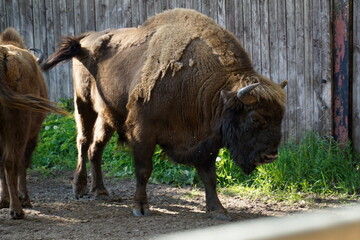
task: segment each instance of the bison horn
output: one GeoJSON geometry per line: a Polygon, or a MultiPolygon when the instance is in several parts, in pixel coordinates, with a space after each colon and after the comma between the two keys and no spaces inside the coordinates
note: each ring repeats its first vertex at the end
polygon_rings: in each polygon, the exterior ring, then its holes
{"type": "Polygon", "coordinates": [[[241,100],[242,97],[246,95],[246,94],[251,92],[253,89],[259,85],[261,84],[259,83],[254,83],[256,84],[252,84],[242,88],[237,92],[237,97],[241,100]]]}
{"type": "Polygon", "coordinates": [[[285,80],[279,84],[282,88],[286,88],[284,87],[289,83],[287,82],[289,81],[285,80]]]}
{"type": "Polygon", "coordinates": [[[32,51],[39,55],[39,56],[36,61],[37,61],[38,64],[41,64],[43,61],[45,57],[45,56],[41,50],[36,48],[30,48],[29,51],[32,51]]]}

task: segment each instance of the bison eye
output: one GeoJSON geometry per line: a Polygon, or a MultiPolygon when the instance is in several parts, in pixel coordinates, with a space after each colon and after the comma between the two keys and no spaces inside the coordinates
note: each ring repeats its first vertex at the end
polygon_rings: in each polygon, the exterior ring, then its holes
{"type": "Polygon", "coordinates": [[[251,122],[256,123],[258,123],[260,120],[257,118],[253,116],[250,117],[251,122]]]}

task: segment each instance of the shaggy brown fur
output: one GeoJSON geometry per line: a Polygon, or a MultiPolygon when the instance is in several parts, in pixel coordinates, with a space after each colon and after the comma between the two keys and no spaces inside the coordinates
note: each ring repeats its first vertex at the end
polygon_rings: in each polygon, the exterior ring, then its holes
{"type": "Polygon", "coordinates": [[[190,164],[196,167],[205,185],[207,210],[216,218],[227,219],[226,211],[222,206],[216,194],[215,160],[221,146],[229,148],[236,163],[248,174],[258,165],[268,163],[275,160],[277,156],[277,148],[281,138],[281,123],[284,112],[285,96],[284,85],[279,85],[254,71],[250,59],[234,35],[220,27],[211,19],[193,10],[173,9],[152,17],[139,27],[99,32],[89,32],[76,37],[66,38],[57,51],[44,65],[44,69],[48,69],[63,61],[73,58],[73,73],[75,97],[75,116],[77,128],[78,165],[74,175],[73,189],[76,198],[81,197],[86,193],[87,178],[86,161],[90,159],[92,176],[91,190],[96,196],[109,194],[102,182],[101,163],[101,154],[107,142],[115,130],[119,135],[120,140],[129,144],[133,151],[137,183],[137,187],[134,196],[134,214],[138,216],[149,214],[149,208],[146,195],[146,185],[152,170],[152,157],[156,144],[160,145],[171,159],[179,163],[190,164]],[[254,89],[244,91],[245,87],[259,82],[254,89]]]}
{"type": "MultiPolygon", "coordinates": [[[[244,53],[239,54],[233,48],[231,39],[235,39],[235,36],[222,28],[210,18],[194,10],[184,9],[173,9],[175,10],[164,11],[161,15],[157,15],[148,19],[139,29],[143,28],[142,32],[147,31],[148,35],[152,35],[146,55],[147,57],[143,67],[141,81],[137,86],[132,93],[135,102],[140,97],[148,101],[156,81],[164,77],[168,69],[173,70],[173,76],[185,63],[179,62],[187,46],[195,39],[202,39],[212,50],[213,54],[217,55],[221,64],[227,67],[238,64],[243,65],[244,70],[251,69],[250,62],[244,62],[244,53]]],[[[249,75],[238,75],[234,80],[243,84],[236,87],[239,88],[253,83],[262,82],[261,87],[256,89],[252,94],[258,98],[264,98],[270,100],[275,99],[278,103],[283,104],[285,100],[285,94],[280,87],[264,77],[249,75]]]]}
{"type": "Polygon", "coordinates": [[[21,205],[30,206],[30,201],[26,187],[26,168],[29,167],[31,155],[36,145],[37,136],[47,112],[55,112],[65,114],[66,112],[55,107],[47,98],[47,89],[40,69],[34,56],[26,49],[23,41],[19,34],[13,28],[7,28],[0,36],[0,145],[0,207],[10,207],[10,213],[12,218],[16,219],[23,218],[24,214],[21,205]],[[22,204],[19,200],[20,197],[22,204]]]}

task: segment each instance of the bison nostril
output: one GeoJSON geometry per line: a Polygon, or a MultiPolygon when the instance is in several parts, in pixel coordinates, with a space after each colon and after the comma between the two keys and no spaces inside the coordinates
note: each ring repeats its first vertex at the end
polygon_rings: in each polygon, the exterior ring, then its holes
{"type": "Polygon", "coordinates": [[[278,157],[278,153],[279,152],[275,151],[267,154],[261,154],[261,159],[263,163],[269,163],[275,161],[278,157]]]}
{"type": "Polygon", "coordinates": [[[273,151],[268,154],[269,155],[277,156],[278,155],[278,151],[273,151]]]}

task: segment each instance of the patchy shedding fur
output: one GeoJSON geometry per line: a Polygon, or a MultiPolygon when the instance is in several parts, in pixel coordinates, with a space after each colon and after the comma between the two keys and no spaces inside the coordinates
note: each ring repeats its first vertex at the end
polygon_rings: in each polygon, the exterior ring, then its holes
{"type": "MultiPolygon", "coordinates": [[[[184,66],[180,60],[184,51],[191,41],[198,38],[204,41],[212,50],[214,55],[217,55],[221,64],[226,67],[230,67],[235,64],[239,64],[237,57],[230,49],[228,41],[228,35],[232,35],[217,24],[210,18],[196,11],[187,9],[172,9],[174,10],[164,12],[148,19],[139,29],[144,28],[144,32],[150,32],[147,36],[152,34],[147,53],[147,58],[143,67],[141,81],[132,92],[132,99],[136,101],[140,97],[146,101],[150,100],[151,92],[157,80],[163,78],[168,70],[172,69],[172,76],[184,66]]],[[[250,74],[231,76],[237,82],[234,86],[238,89],[253,83],[260,82],[260,87],[256,88],[252,93],[258,100],[263,99],[275,101],[284,107],[286,97],[283,89],[278,85],[270,80],[259,75],[254,75],[252,71],[250,74]]],[[[190,67],[194,66],[195,62],[191,59],[188,63],[190,67]]]]}
{"type": "Polygon", "coordinates": [[[219,56],[220,62],[225,66],[231,66],[237,62],[233,52],[229,50],[229,47],[226,40],[226,36],[227,32],[218,25],[210,18],[196,11],[187,9],[172,9],[174,10],[164,12],[148,19],[140,28],[149,29],[148,31],[154,33],[150,41],[145,64],[142,70],[141,82],[133,92],[133,96],[136,99],[140,97],[148,101],[150,98],[151,92],[157,79],[163,77],[168,69],[173,70],[173,74],[179,70],[179,64],[173,64],[179,62],[184,51],[191,41],[198,38],[204,41],[208,46],[212,48],[214,54],[219,56]]]}

